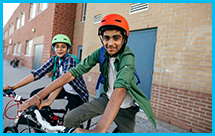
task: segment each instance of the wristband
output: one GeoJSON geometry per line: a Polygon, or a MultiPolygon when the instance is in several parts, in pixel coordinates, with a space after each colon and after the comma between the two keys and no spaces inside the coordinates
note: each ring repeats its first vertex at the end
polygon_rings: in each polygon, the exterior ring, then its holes
{"type": "Polygon", "coordinates": [[[37,94],[33,95],[36,96],[40,102],[39,105],[40,105],[42,101],[37,94]]]}

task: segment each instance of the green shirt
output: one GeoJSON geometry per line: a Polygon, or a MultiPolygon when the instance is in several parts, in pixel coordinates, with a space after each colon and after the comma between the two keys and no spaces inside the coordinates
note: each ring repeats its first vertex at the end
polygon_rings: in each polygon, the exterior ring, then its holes
{"type": "MultiPolygon", "coordinates": [[[[149,100],[141,90],[137,87],[135,79],[134,70],[135,72],[134,55],[133,53],[128,46],[126,46],[125,50],[121,53],[117,55],[114,64],[116,71],[117,71],[116,80],[114,83],[114,89],[117,88],[125,88],[129,93],[132,97],[138,104],[145,113],[153,125],[156,130],[156,124],[153,112],[151,108],[151,105],[149,100]]],[[[79,64],[74,68],[72,68],[69,70],[75,78],[77,78],[82,75],[86,73],[99,62],[99,55],[100,49],[98,49],[95,51],[86,58],[79,64]]],[[[108,67],[109,61],[107,52],[105,52],[104,55],[106,59],[105,60],[101,68],[101,73],[104,79],[104,91],[107,92],[108,90],[108,67]]]]}

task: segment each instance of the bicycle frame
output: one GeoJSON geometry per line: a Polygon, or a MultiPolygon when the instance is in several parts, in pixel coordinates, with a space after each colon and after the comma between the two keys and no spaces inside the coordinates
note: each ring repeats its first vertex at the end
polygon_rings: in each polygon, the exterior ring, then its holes
{"type": "MultiPolygon", "coordinates": [[[[31,129],[35,130],[35,132],[40,133],[53,133],[62,132],[62,131],[67,128],[63,126],[51,126],[50,123],[43,119],[41,114],[37,108],[36,106],[31,106],[28,110],[24,111],[23,112],[18,114],[18,117],[14,120],[14,124],[13,126],[9,126],[4,129],[4,133],[7,133],[5,132],[9,131],[16,133],[19,133],[18,129],[18,125],[23,124],[29,126],[25,129],[19,132],[21,133],[26,130],[28,129],[29,131],[29,133],[31,133],[31,129]],[[29,119],[29,116],[33,118],[31,119],[29,119]]],[[[21,103],[27,99],[24,99],[20,96],[15,94],[11,89],[9,89],[2,95],[5,96],[12,97],[16,102],[21,103]]],[[[53,109],[58,113],[63,113],[65,116],[66,110],[55,109],[53,109]]]]}
{"type": "MultiPolygon", "coordinates": [[[[10,131],[14,133],[21,133],[26,130],[29,130],[29,133],[31,133],[31,129],[32,129],[37,133],[71,133],[76,129],[72,128],[67,128],[63,126],[53,126],[48,122],[42,118],[42,116],[40,112],[37,108],[36,106],[31,106],[31,107],[24,111],[20,113],[19,113],[18,117],[14,120],[14,125],[12,126],[8,126],[4,129],[3,133],[5,133],[8,131],[10,131]],[[19,132],[18,127],[19,124],[27,125],[28,127],[19,132]],[[33,118],[29,120],[29,116],[33,118]]],[[[12,95],[15,101],[21,103],[27,99],[23,99],[21,96],[17,95],[10,89],[9,92],[4,93],[3,96],[7,96],[12,95]]],[[[55,113],[63,113],[65,116],[66,110],[62,109],[61,109],[50,109],[55,113]]],[[[91,120],[87,120],[87,125],[85,129],[89,129],[91,126],[91,120]]],[[[116,127],[112,133],[118,133],[118,128],[116,127]]],[[[83,124],[80,124],[80,127],[84,129],[83,124]]],[[[96,123],[92,125],[92,126],[96,124],[96,123]]]]}

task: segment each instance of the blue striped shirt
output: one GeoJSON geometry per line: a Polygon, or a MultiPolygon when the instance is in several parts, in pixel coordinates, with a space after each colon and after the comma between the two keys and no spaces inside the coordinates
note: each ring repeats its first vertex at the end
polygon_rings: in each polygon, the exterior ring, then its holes
{"type": "MultiPolygon", "coordinates": [[[[77,78],[70,82],[69,83],[78,94],[83,101],[83,102],[87,102],[89,96],[88,91],[82,76],[78,78],[77,78]]],[[[71,68],[76,66],[76,62],[74,58],[72,56],[68,55],[63,59],[62,60],[61,64],[59,64],[58,58],[56,62],[57,66],[57,69],[55,73],[53,74],[57,77],[56,78],[60,77],[60,75],[59,66],[62,65],[63,67],[62,71],[62,75],[66,73],[71,68]]],[[[52,71],[54,66],[54,62],[55,56],[53,56],[53,57],[46,62],[46,63],[36,70],[31,72],[34,76],[34,81],[35,81],[41,78],[46,74],[52,71]]]]}

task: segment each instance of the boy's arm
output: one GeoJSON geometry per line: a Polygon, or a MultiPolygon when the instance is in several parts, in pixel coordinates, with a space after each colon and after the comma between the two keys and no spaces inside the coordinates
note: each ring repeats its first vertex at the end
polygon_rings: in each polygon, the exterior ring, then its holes
{"type": "Polygon", "coordinates": [[[117,114],[123,101],[126,94],[126,89],[122,88],[116,88],[113,92],[108,103],[102,116],[100,120],[95,128],[96,129],[90,130],[86,130],[79,128],[74,131],[74,133],[106,133],[117,114]]]}
{"type": "Polygon", "coordinates": [[[31,71],[31,74],[29,75],[25,78],[19,82],[12,86],[5,85],[3,86],[3,90],[7,89],[11,89],[14,90],[18,88],[28,84],[40,78],[46,74],[47,73],[51,71],[53,66],[54,59],[53,57],[50,59],[42,66],[35,71],[31,71]]]}
{"type": "Polygon", "coordinates": [[[67,73],[61,76],[55,80],[50,84],[42,90],[39,92],[37,94],[38,97],[36,97],[35,95],[33,96],[22,104],[21,106],[20,104],[20,107],[18,111],[23,111],[33,105],[37,105],[35,106],[39,107],[40,103],[41,102],[39,101],[43,99],[49,94],[60,87],[64,87],[62,86],[69,82],[75,79],[75,77],[69,72],[67,72],[67,73]],[[41,99],[40,100],[37,98],[39,97],[41,99]]]}
{"type": "Polygon", "coordinates": [[[28,75],[26,78],[25,78],[19,82],[12,86],[5,85],[3,88],[3,90],[7,89],[11,89],[14,90],[25,85],[30,83],[34,81],[34,77],[33,74],[28,75]]]}
{"type": "Polygon", "coordinates": [[[39,107],[39,111],[42,107],[51,105],[62,89],[62,87],[61,87],[57,89],[51,93],[50,94],[48,98],[42,101],[39,107]]]}

